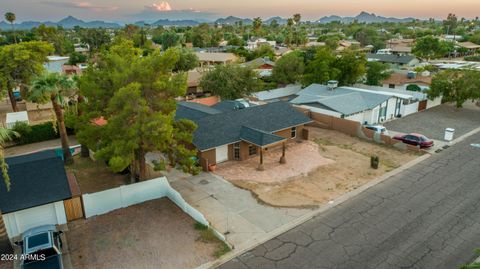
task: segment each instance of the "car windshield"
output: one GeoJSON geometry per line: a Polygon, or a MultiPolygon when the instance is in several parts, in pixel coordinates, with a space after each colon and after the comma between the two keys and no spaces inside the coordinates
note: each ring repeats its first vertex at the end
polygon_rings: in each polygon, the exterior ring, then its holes
{"type": "Polygon", "coordinates": [[[423,136],[420,136],[420,140],[423,141],[429,141],[429,139],[425,136],[421,135],[423,136]]]}

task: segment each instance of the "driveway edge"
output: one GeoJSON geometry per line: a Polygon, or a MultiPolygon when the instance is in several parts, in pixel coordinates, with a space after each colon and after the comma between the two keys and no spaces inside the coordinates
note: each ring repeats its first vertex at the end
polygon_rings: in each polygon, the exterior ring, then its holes
{"type": "MultiPolygon", "coordinates": [[[[425,153],[425,155],[419,157],[398,168],[386,173],[383,175],[365,184],[354,190],[344,194],[331,202],[320,206],[321,207],[300,217],[291,222],[284,225],[272,231],[261,237],[253,239],[243,244],[237,246],[235,249],[216,260],[203,264],[195,269],[204,269],[215,268],[250,250],[264,243],[269,240],[286,232],[302,224],[320,214],[356,196],[374,186],[381,183],[391,177],[410,168],[411,167],[433,156],[435,154],[425,153]]],[[[461,136],[449,143],[449,147],[464,140],[470,136],[480,132],[480,127],[479,127],[461,136]]]]}

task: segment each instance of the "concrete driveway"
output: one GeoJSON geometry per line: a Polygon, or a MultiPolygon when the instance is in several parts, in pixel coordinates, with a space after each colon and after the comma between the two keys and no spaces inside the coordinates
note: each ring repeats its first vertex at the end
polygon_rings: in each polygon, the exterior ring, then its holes
{"type": "Polygon", "coordinates": [[[242,246],[249,246],[254,242],[266,237],[271,237],[270,233],[289,225],[311,212],[311,209],[277,208],[261,204],[255,199],[249,191],[236,187],[229,182],[216,175],[209,173],[202,173],[196,176],[191,176],[183,173],[177,170],[173,170],[165,175],[169,180],[171,186],[177,190],[187,202],[201,212],[216,230],[225,235],[226,240],[236,248],[242,248],[242,246]]]}
{"type": "Polygon", "coordinates": [[[454,128],[455,132],[454,139],[471,131],[479,127],[480,125],[480,108],[471,103],[466,103],[463,108],[457,109],[452,105],[448,104],[444,104],[424,111],[409,115],[403,118],[398,119],[385,123],[384,126],[390,131],[405,133],[420,133],[432,139],[442,141],[444,140],[444,133],[446,128],[454,128]]]}

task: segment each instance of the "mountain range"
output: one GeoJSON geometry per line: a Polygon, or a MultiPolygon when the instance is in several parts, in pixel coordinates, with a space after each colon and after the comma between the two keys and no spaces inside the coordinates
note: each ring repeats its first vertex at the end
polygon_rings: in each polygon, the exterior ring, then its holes
{"type": "MultiPolygon", "coordinates": [[[[57,22],[45,21],[47,22],[31,21],[26,21],[14,24],[16,29],[25,30],[40,26],[41,24],[45,24],[47,26],[61,26],[65,28],[74,28],[75,26],[79,26],[83,28],[117,28],[122,27],[122,24],[102,21],[100,20],[91,21],[87,22],[76,18],[72,16],[69,16],[57,22]]],[[[343,17],[335,15],[327,16],[321,18],[315,23],[328,23],[336,21],[344,23],[351,23],[355,21],[362,23],[395,22],[407,22],[415,20],[415,18],[399,18],[378,16],[372,13],[362,12],[360,14],[354,17],[343,17]]],[[[204,22],[199,20],[191,19],[176,20],[166,19],[160,19],[151,23],[143,21],[136,22],[135,25],[144,26],[144,25],[161,26],[194,26],[204,22]]],[[[241,21],[245,26],[253,23],[253,19],[229,16],[228,17],[216,19],[213,23],[224,25],[233,25],[237,22],[241,21]]],[[[287,18],[283,18],[276,16],[263,21],[268,25],[274,20],[276,20],[278,24],[287,24],[287,18]]],[[[0,21],[0,30],[9,30],[11,25],[4,21],[0,21]]]]}
{"type": "MultiPolygon", "coordinates": [[[[31,21],[26,21],[19,23],[14,23],[15,29],[26,30],[36,27],[41,26],[39,25],[44,24],[47,26],[61,26],[65,28],[74,28],[75,26],[79,26],[83,28],[118,28],[122,25],[115,23],[107,22],[98,20],[86,22],[82,20],[76,18],[72,16],[69,16],[57,22],[45,21],[47,22],[31,21]]],[[[7,30],[11,29],[11,25],[3,20],[0,24],[0,29],[7,30]]]]}
{"type": "Polygon", "coordinates": [[[415,20],[415,18],[400,18],[388,17],[378,16],[373,13],[370,13],[363,11],[361,13],[354,17],[341,17],[336,15],[326,16],[321,18],[316,22],[321,23],[328,23],[338,21],[338,22],[347,23],[351,23],[355,21],[359,22],[360,23],[370,23],[393,22],[409,22],[415,20]]]}

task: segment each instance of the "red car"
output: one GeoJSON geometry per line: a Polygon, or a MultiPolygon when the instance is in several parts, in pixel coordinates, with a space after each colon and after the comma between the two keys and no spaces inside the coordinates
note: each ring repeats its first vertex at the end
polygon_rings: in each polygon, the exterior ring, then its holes
{"type": "Polygon", "coordinates": [[[420,148],[428,148],[433,146],[434,144],[433,140],[429,139],[425,136],[421,134],[413,133],[409,134],[402,134],[396,135],[392,138],[394,139],[402,141],[404,143],[416,146],[420,146],[420,148]]]}

